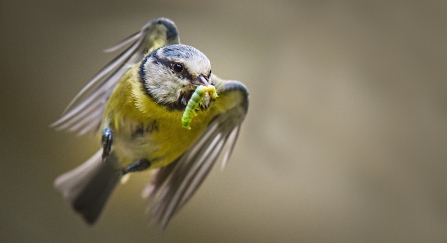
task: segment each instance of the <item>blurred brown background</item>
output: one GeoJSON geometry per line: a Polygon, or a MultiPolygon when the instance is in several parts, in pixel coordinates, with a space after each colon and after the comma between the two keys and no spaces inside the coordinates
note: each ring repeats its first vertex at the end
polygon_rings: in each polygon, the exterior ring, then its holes
{"type": "Polygon", "coordinates": [[[0,110],[0,155],[1,161],[0,192],[0,242],[447,242],[447,1],[248,1],[230,0],[219,2],[197,1],[110,1],[2,0],[0,4],[0,61],[1,65],[0,110]],[[149,20],[162,16],[171,18],[178,26],[182,43],[192,45],[204,52],[213,63],[213,72],[224,78],[242,80],[250,90],[251,106],[233,157],[223,172],[216,166],[199,191],[174,219],[164,233],[148,225],[148,215],[143,213],[145,202],[140,196],[148,174],[137,175],[115,192],[96,226],[88,227],[65,203],[52,184],[56,176],[82,163],[99,148],[99,142],[89,137],[54,131],[48,125],[59,117],[66,105],[96,72],[115,55],[101,52],[140,28],[149,20]]]}

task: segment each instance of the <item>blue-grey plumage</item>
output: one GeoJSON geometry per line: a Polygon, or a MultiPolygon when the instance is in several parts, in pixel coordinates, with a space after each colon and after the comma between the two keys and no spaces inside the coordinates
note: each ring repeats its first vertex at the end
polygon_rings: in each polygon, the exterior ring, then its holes
{"type": "Polygon", "coordinates": [[[52,125],[59,129],[65,129],[83,134],[89,131],[97,132],[102,129],[102,142],[103,148],[90,159],[77,168],[62,175],[56,179],[55,184],[75,210],[82,215],[88,223],[93,224],[99,216],[109,196],[123,175],[147,169],[154,169],[155,173],[142,195],[149,197],[147,209],[151,211],[151,219],[163,227],[167,225],[172,216],[184,205],[202,183],[227,143],[226,150],[222,163],[223,168],[227,162],[233,149],[248,108],[248,92],[244,85],[237,81],[227,81],[219,78],[211,73],[211,64],[206,56],[195,48],[179,44],[178,32],[174,23],[170,19],[160,18],[150,22],[137,33],[129,37],[115,47],[106,51],[113,51],[129,46],[116,58],[103,68],[71,102],[61,118],[52,125]],[[192,130],[187,130],[181,127],[181,115],[198,85],[212,85],[220,96],[215,100],[204,94],[199,111],[200,115],[196,120],[192,130]]]}

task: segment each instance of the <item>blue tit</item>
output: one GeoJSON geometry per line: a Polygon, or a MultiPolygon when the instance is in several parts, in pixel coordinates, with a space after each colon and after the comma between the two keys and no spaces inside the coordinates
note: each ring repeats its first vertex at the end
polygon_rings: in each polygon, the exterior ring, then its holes
{"type": "Polygon", "coordinates": [[[83,134],[89,132],[97,134],[102,146],[98,152],[80,166],[58,177],[54,184],[75,211],[81,215],[87,223],[92,224],[98,219],[109,197],[120,180],[132,173],[153,169],[149,183],[142,193],[148,197],[147,208],[150,212],[150,220],[165,228],[172,217],[191,198],[208,174],[223,150],[222,167],[227,163],[233,149],[248,108],[248,93],[246,87],[238,81],[220,79],[211,72],[211,64],[208,58],[196,48],[179,43],[177,27],[170,19],[160,18],[149,22],[141,30],[107,51],[111,52],[121,49],[125,50],[101,70],[93,78],[80,92],[69,105],[61,118],[52,124],[57,130],[66,130],[83,134]],[[212,88],[216,93],[202,91],[195,102],[193,118],[188,117],[191,129],[185,129],[182,125],[182,118],[191,98],[198,87],[212,88]]]}

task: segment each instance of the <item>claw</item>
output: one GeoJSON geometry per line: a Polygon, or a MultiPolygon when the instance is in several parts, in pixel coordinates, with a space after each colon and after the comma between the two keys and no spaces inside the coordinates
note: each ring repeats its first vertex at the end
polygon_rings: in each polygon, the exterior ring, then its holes
{"type": "Polygon", "coordinates": [[[136,161],[122,169],[122,175],[124,175],[130,172],[136,172],[145,170],[150,167],[151,163],[146,159],[142,159],[137,161],[136,161]]]}
{"type": "Polygon", "coordinates": [[[102,157],[103,161],[107,158],[111,150],[112,143],[114,136],[112,130],[109,128],[104,128],[104,129],[102,133],[102,138],[103,152],[102,157]]]}

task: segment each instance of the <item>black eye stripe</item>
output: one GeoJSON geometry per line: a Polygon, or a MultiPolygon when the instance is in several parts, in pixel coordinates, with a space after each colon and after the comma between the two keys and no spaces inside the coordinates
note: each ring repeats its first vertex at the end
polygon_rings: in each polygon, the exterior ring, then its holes
{"type": "Polygon", "coordinates": [[[186,67],[184,67],[181,73],[180,73],[183,79],[184,78],[185,78],[189,80],[192,80],[192,76],[189,72],[186,67]]]}
{"type": "MultiPolygon", "coordinates": [[[[143,60],[141,64],[139,72],[141,79],[142,77],[141,82],[145,83],[145,74],[146,76],[145,67],[150,59],[155,64],[166,66],[165,67],[180,75],[179,78],[184,79],[186,79],[192,81],[193,77],[190,73],[188,69],[184,64],[176,62],[173,62],[169,60],[161,54],[157,53],[161,50],[157,50],[146,56],[143,60]],[[180,69],[176,70],[174,69],[176,65],[177,63],[183,67],[181,71],[179,72],[180,69]]],[[[208,77],[212,76],[211,75],[211,70],[210,72],[208,77]]]]}
{"type": "Polygon", "coordinates": [[[152,56],[153,56],[153,58],[154,62],[159,63],[167,67],[170,67],[171,66],[171,62],[164,57],[160,57],[157,53],[159,51],[155,51],[153,52],[147,57],[152,56]]]}

